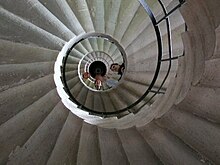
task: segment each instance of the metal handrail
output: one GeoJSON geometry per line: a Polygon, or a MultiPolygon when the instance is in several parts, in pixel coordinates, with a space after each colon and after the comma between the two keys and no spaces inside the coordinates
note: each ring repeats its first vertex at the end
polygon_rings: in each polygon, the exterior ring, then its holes
{"type": "MultiPolygon", "coordinates": [[[[158,0],[159,4],[160,4],[165,15],[165,16],[160,19],[161,20],[152,23],[156,26],[157,26],[163,21],[165,20],[166,21],[168,38],[168,44],[169,54],[169,58],[167,59],[161,59],[160,58],[159,63],[161,63],[165,61],[169,61],[169,65],[168,68],[167,73],[164,78],[160,86],[157,90],[158,91],[154,91],[154,95],[150,97],[150,99],[138,108],[140,109],[142,108],[152,100],[156,95],[161,93],[160,91],[168,77],[171,69],[172,64],[172,60],[175,60],[179,58],[177,57],[172,57],[172,50],[171,35],[170,26],[169,15],[175,11],[185,3],[185,0],[179,0],[180,3],[176,6],[169,12],[167,12],[166,8],[164,6],[163,2],[160,0],[158,0]]],[[[139,0],[145,5],[147,5],[145,1],[143,0],[139,0]]]]}

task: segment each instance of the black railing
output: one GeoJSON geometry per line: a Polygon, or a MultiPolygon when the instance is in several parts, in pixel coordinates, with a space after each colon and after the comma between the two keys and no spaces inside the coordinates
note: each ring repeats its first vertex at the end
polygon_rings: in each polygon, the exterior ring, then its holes
{"type": "MultiPolygon", "coordinates": [[[[154,16],[153,16],[152,12],[147,4],[145,0],[139,0],[139,1],[142,5],[148,14],[151,19],[154,26],[154,28],[159,26],[158,25],[164,21],[165,21],[167,26],[168,42],[168,52],[169,58],[164,59],[160,58],[162,57],[162,55],[161,36],[157,34],[160,34],[160,31],[157,31],[155,28],[155,31],[157,35],[160,39],[158,41],[158,49],[161,49],[158,54],[158,63],[157,68],[160,67],[161,63],[167,61],[169,62],[168,69],[164,79],[163,80],[160,86],[156,91],[149,89],[147,91],[144,95],[149,92],[153,92],[154,93],[147,102],[146,102],[138,108],[140,109],[143,108],[149,102],[158,94],[165,94],[165,93],[160,91],[168,77],[171,69],[172,64],[172,60],[175,60],[179,58],[181,56],[172,57],[172,51],[171,34],[170,25],[169,16],[175,11],[182,6],[185,2],[185,0],[179,0],[179,4],[174,7],[170,12],[167,12],[165,7],[162,1],[160,0],[158,0],[158,1],[162,8],[164,15],[160,20],[156,21],[154,16]]],[[[159,73],[156,69],[156,71],[154,77],[155,78],[157,78],[159,73]]],[[[153,85],[154,85],[155,82],[152,81],[153,85]]]]}
{"type": "MultiPolygon", "coordinates": [[[[145,100],[145,103],[141,105],[141,106],[137,108],[140,109],[149,103],[156,95],[160,94],[164,94],[164,91],[161,90],[168,77],[169,76],[172,64],[172,61],[178,59],[179,56],[177,56],[173,57],[172,50],[172,40],[170,24],[169,16],[175,11],[182,6],[185,2],[185,0],[179,0],[179,3],[172,9],[168,12],[167,12],[166,8],[161,0],[157,0],[162,8],[163,13],[164,15],[161,19],[157,20],[156,19],[152,11],[148,5],[145,0],[139,0],[140,3],[145,10],[149,17],[153,25],[156,34],[158,49],[158,58],[156,70],[150,85],[148,87],[143,95],[136,101],[132,104],[128,106],[125,108],[118,110],[114,112],[99,112],[95,110],[89,108],[79,103],[72,95],[70,91],[66,82],[65,70],[66,66],[67,59],[70,52],[77,44],[83,40],[85,40],[83,38],[76,42],[72,47],[67,53],[63,60],[62,79],[62,81],[64,85],[64,89],[67,93],[72,101],[77,104],[79,108],[88,112],[92,114],[98,115],[104,117],[121,115],[120,114],[126,111],[131,112],[130,109],[134,108],[136,106],[143,100],[146,98],[149,93],[153,93],[153,94],[147,101],[145,100]],[[168,58],[162,59],[163,55],[163,49],[161,33],[159,27],[159,25],[164,21],[165,21],[167,29],[166,28],[168,39],[168,58]],[[161,64],[164,62],[169,62],[167,72],[162,82],[158,88],[156,89],[158,90],[153,90],[153,88],[160,72],[161,64]]],[[[183,52],[183,54],[181,56],[185,54],[183,52]]]]}

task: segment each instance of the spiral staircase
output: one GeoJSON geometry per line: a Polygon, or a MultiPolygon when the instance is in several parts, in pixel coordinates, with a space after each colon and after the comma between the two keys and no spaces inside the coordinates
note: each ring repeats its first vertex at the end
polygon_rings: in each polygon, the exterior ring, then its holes
{"type": "Polygon", "coordinates": [[[220,26],[220,1],[216,0],[131,0],[22,0],[18,1],[10,0],[0,0],[0,118],[0,164],[22,165],[27,164],[49,164],[53,165],[74,164],[80,165],[117,164],[145,165],[162,164],[182,165],[211,164],[220,164],[220,89],[220,26]],[[86,71],[93,73],[91,68],[102,69],[104,65],[106,75],[111,77],[117,85],[111,86],[104,82],[101,89],[97,90],[94,85],[94,76],[84,80],[81,75],[86,71]],[[121,78],[109,69],[112,63],[125,63],[125,70],[121,78]]]}

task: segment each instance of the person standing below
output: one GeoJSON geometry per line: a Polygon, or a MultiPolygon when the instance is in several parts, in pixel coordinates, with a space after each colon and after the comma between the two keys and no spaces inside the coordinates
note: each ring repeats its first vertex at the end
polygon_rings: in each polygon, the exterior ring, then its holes
{"type": "MultiPolygon", "coordinates": [[[[105,77],[101,76],[101,74],[96,74],[95,78],[94,76],[95,79],[94,83],[95,87],[97,90],[101,90],[102,84],[105,80],[105,77]]],[[[84,79],[87,79],[91,76],[90,73],[86,72],[85,71],[82,75],[83,80],[84,79]]]]}
{"type": "Polygon", "coordinates": [[[84,72],[82,75],[83,80],[84,79],[88,79],[90,76],[91,75],[87,72],[84,72]]]}
{"type": "Polygon", "coordinates": [[[95,83],[94,81],[95,87],[97,90],[101,90],[102,84],[105,80],[105,77],[100,75],[101,74],[97,74],[95,77],[95,83]]]}

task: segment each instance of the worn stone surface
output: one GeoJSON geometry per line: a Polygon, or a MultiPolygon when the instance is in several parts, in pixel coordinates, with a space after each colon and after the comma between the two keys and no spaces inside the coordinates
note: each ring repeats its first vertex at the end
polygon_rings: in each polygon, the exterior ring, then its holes
{"type": "Polygon", "coordinates": [[[206,61],[205,64],[205,70],[203,76],[198,85],[198,86],[202,86],[212,88],[219,88],[220,86],[220,59],[218,58],[219,59],[214,59],[206,61]]]}
{"type": "Polygon", "coordinates": [[[76,117],[70,112],[68,112],[68,116],[66,120],[58,137],[57,136],[56,144],[54,144],[53,149],[49,158],[47,162],[48,165],[70,164],[76,164],[77,159],[77,155],[80,137],[80,132],[82,125],[82,120],[76,117]]]}
{"type": "Polygon", "coordinates": [[[193,164],[197,165],[198,164],[203,164],[201,163],[200,163],[197,156],[195,152],[182,141],[174,135],[165,129],[160,128],[155,122],[151,122],[151,123],[144,126],[138,129],[147,142],[150,146],[159,159],[164,163],[162,164],[193,164]]]}
{"type": "Polygon", "coordinates": [[[19,146],[10,154],[8,163],[6,163],[10,165],[16,164],[20,165],[27,164],[46,164],[47,161],[53,149],[57,139],[65,121],[68,114],[67,110],[62,103],[63,102],[59,102],[57,105],[46,118],[37,129],[30,137],[27,141],[23,146],[19,146]]]}
{"type": "Polygon", "coordinates": [[[80,137],[79,149],[77,155],[77,165],[90,165],[92,164],[97,165],[101,165],[101,157],[99,143],[98,131],[97,127],[86,123],[83,123],[83,124],[80,137]]]}
{"type": "Polygon", "coordinates": [[[160,161],[156,156],[150,147],[145,140],[139,133],[134,126],[131,128],[122,130],[118,130],[118,133],[123,147],[127,156],[129,163],[133,165],[142,165],[151,164],[153,165],[160,164],[160,161]]]}
{"type": "Polygon", "coordinates": [[[118,135],[116,130],[114,129],[108,129],[100,128],[98,129],[99,137],[99,141],[101,156],[103,165],[114,165],[116,164],[125,165],[129,164],[127,157],[124,150],[121,142],[118,135]]]}
{"type": "Polygon", "coordinates": [[[49,75],[44,77],[20,86],[14,87],[0,93],[0,124],[4,123],[6,121],[15,115],[22,110],[36,101],[43,96],[48,92],[54,88],[55,88],[55,85],[53,79],[53,75],[49,75]]]}
{"type": "Polygon", "coordinates": [[[169,130],[187,144],[192,147],[192,148],[206,157],[217,164],[219,164],[220,162],[220,140],[219,142],[220,134],[220,130],[219,125],[215,124],[190,113],[173,107],[170,112],[165,115],[160,119],[156,122],[158,122],[160,126],[167,128],[169,130]]]}

